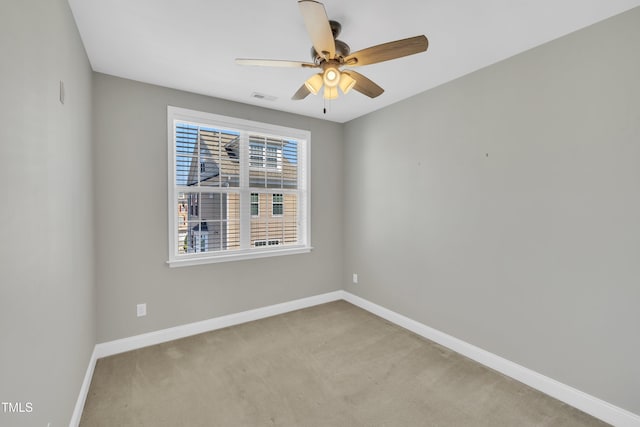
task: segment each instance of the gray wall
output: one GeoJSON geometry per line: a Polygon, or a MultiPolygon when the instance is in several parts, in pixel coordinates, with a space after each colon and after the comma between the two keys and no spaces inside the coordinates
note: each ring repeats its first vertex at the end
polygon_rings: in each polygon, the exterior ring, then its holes
{"type": "Polygon", "coordinates": [[[640,7],[347,124],[345,128],[345,286],[346,290],[631,411],[640,414],[640,342],[638,338],[640,322],[640,77],[640,7]],[[351,285],[351,272],[359,273],[360,284],[351,285]]]}
{"type": "Polygon", "coordinates": [[[0,410],[0,425],[57,426],[68,425],[95,341],[91,143],[91,85],[92,73],[67,2],[63,0],[30,1],[20,0],[2,0],[0,6],[0,237],[0,402],[33,402],[33,413],[9,416],[0,410]],[[60,79],[66,84],[66,102],[62,106],[58,100],[60,79]]]}
{"type": "Polygon", "coordinates": [[[342,266],[342,206],[343,194],[342,125],[140,83],[100,74],[94,74],[94,107],[96,242],[96,261],[98,292],[98,342],[102,342],[336,290],[341,288],[342,266]],[[307,254],[170,269],[165,263],[168,257],[167,228],[167,105],[171,105],[251,120],[311,130],[311,230],[313,251],[307,254]],[[136,318],[136,303],[147,302],[148,316],[136,318]]]}
{"type": "Polygon", "coordinates": [[[67,425],[94,344],[334,290],[345,289],[638,414],[640,383],[638,331],[640,228],[640,167],[640,61],[635,50],[640,43],[640,8],[347,124],[341,125],[96,74],[92,74],[66,1],[4,0],[0,5],[0,181],[3,202],[0,206],[0,334],[0,401],[33,402],[33,414],[11,416],[0,412],[1,425],[67,425]],[[312,254],[172,269],[167,268],[167,161],[166,108],[167,104],[312,131],[312,254]],[[66,105],[58,103],[58,80],[66,81],[66,105]],[[137,319],[134,305],[146,301],[149,316],[137,319]],[[350,285],[351,272],[360,273],[360,285],[350,285]]]}

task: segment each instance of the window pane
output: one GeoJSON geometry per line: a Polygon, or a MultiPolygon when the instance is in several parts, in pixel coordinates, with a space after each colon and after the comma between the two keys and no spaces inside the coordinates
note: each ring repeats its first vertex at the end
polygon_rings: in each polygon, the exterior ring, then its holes
{"type": "Polygon", "coordinates": [[[282,218],[274,218],[268,223],[267,228],[267,234],[268,242],[272,242],[271,246],[276,245],[283,239],[284,225],[282,218]]]}
{"type": "Polygon", "coordinates": [[[225,241],[224,247],[228,250],[240,249],[240,193],[227,193],[226,209],[227,213],[226,222],[226,236],[221,237],[224,243],[225,241]]]}
{"type": "Polygon", "coordinates": [[[262,170],[257,170],[251,169],[250,172],[249,183],[250,181],[250,187],[255,188],[266,188],[266,174],[265,170],[261,169],[262,170]]]}
{"type": "Polygon", "coordinates": [[[297,141],[291,140],[285,142],[283,149],[283,165],[282,169],[283,183],[283,188],[298,188],[298,145],[297,141]]]}
{"type": "Polygon", "coordinates": [[[188,182],[189,172],[194,161],[197,161],[197,144],[198,130],[196,126],[185,124],[177,124],[175,132],[176,155],[176,184],[184,186],[189,185],[188,182]]]}
{"type": "Polygon", "coordinates": [[[178,253],[182,254],[236,249],[240,248],[240,233],[239,229],[240,219],[240,193],[207,193],[193,192],[191,193],[180,193],[178,197],[178,253]]]}
{"type": "Polygon", "coordinates": [[[186,154],[194,156],[197,142],[198,127],[194,125],[180,123],[176,125],[176,153],[180,155],[186,154]]]}
{"type": "Polygon", "coordinates": [[[187,244],[188,222],[190,217],[189,212],[189,204],[188,197],[186,193],[179,193],[177,207],[178,207],[177,218],[178,240],[178,253],[183,254],[187,253],[187,244]]]}
{"type": "Polygon", "coordinates": [[[222,132],[221,137],[220,166],[220,170],[222,182],[222,186],[233,187],[240,187],[240,158],[239,135],[222,132]]]}
{"type": "Polygon", "coordinates": [[[282,226],[283,230],[282,237],[282,244],[294,244],[298,243],[298,227],[297,223],[298,217],[298,198],[296,194],[285,194],[283,197],[284,214],[282,220],[282,226]]]}
{"type": "Polygon", "coordinates": [[[288,220],[283,221],[283,225],[284,231],[283,235],[284,239],[284,244],[293,244],[297,243],[297,235],[298,231],[297,222],[290,219],[286,219],[288,220]]]}
{"type": "Polygon", "coordinates": [[[293,194],[278,194],[258,193],[261,212],[268,206],[267,215],[263,214],[259,217],[252,218],[251,223],[251,247],[264,246],[274,246],[298,244],[297,209],[297,195],[293,194]]]}
{"type": "Polygon", "coordinates": [[[239,135],[235,132],[188,124],[178,123],[176,127],[176,184],[182,186],[239,187],[240,165],[239,135]]]}
{"type": "Polygon", "coordinates": [[[268,137],[257,135],[250,135],[249,153],[250,159],[250,186],[256,188],[297,188],[297,142],[273,137],[268,137]]]}
{"type": "Polygon", "coordinates": [[[261,219],[260,220],[256,219],[252,219],[251,224],[251,247],[264,246],[266,245],[266,236],[267,238],[266,229],[266,221],[261,219]],[[265,242],[264,244],[261,242],[265,242]]]}
{"type": "Polygon", "coordinates": [[[281,152],[282,154],[281,148],[271,145],[267,145],[266,150],[266,167],[270,169],[277,169],[279,165],[278,159],[281,158],[281,152]]]}
{"type": "Polygon", "coordinates": [[[251,193],[251,215],[254,216],[258,216],[259,214],[259,195],[256,193],[251,193]]]}
{"type": "Polygon", "coordinates": [[[264,143],[252,139],[249,146],[250,162],[250,167],[264,168],[264,158],[264,143]]]}
{"type": "Polygon", "coordinates": [[[204,173],[201,174],[200,185],[205,186],[228,187],[239,187],[239,135],[234,132],[202,127],[200,129],[200,142],[199,146],[201,163],[205,164],[204,173]]]}

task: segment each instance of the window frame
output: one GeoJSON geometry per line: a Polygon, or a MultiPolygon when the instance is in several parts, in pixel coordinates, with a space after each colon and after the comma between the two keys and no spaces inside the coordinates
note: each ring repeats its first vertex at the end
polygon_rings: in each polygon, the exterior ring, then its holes
{"type": "MultiPolygon", "coordinates": [[[[309,131],[204,112],[171,106],[167,106],[168,172],[168,229],[169,257],[167,264],[171,267],[175,267],[289,255],[309,252],[313,249],[311,245],[310,164],[311,136],[309,131]],[[248,212],[240,218],[241,248],[227,251],[178,254],[178,195],[181,191],[176,183],[176,126],[177,122],[203,126],[208,126],[240,133],[238,152],[246,151],[245,155],[240,154],[241,174],[247,174],[247,182],[238,187],[230,188],[229,192],[240,193],[240,212],[248,212]],[[249,170],[254,168],[250,165],[250,141],[249,134],[296,140],[299,147],[297,162],[298,166],[297,210],[298,243],[294,245],[269,245],[257,248],[250,244],[251,195],[256,189],[249,186],[248,178],[249,170]]],[[[273,194],[276,189],[264,188],[264,192],[273,194]]],[[[265,147],[263,151],[265,164],[267,160],[265,147]]],[[[281,159],[277,164],[282,167],[281,159]]],[[[228,190],[220,188],[223,192],[228,190]]]]}

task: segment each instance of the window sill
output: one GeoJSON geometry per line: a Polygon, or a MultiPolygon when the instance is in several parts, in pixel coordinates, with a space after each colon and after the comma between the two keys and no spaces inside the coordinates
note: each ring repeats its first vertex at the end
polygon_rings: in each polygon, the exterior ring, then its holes
{"type": "Polygon", "coordinates": [[[204,256],[188,257],[170,260],[166,262],[171,268],[207,264],[226,262],[246,260],[270,257],[307,253],[311,252],[313,248],[310,245],[305,247],[296,247],[281,249],[272,249],[257,251],[253,250],[249,252],[237,252],[214,255],[204,256]]]}

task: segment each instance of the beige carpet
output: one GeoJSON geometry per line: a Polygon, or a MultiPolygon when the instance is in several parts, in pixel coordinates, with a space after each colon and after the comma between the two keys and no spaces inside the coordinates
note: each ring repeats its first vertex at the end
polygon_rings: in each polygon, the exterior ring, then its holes
{"type": "Polygon", "coordinates": [[[422,426],[593,426],[605,424],[573,408],[343,301],[339,301],[121,354],[98,360],[81,422],[82,426],[422,426]]]}

